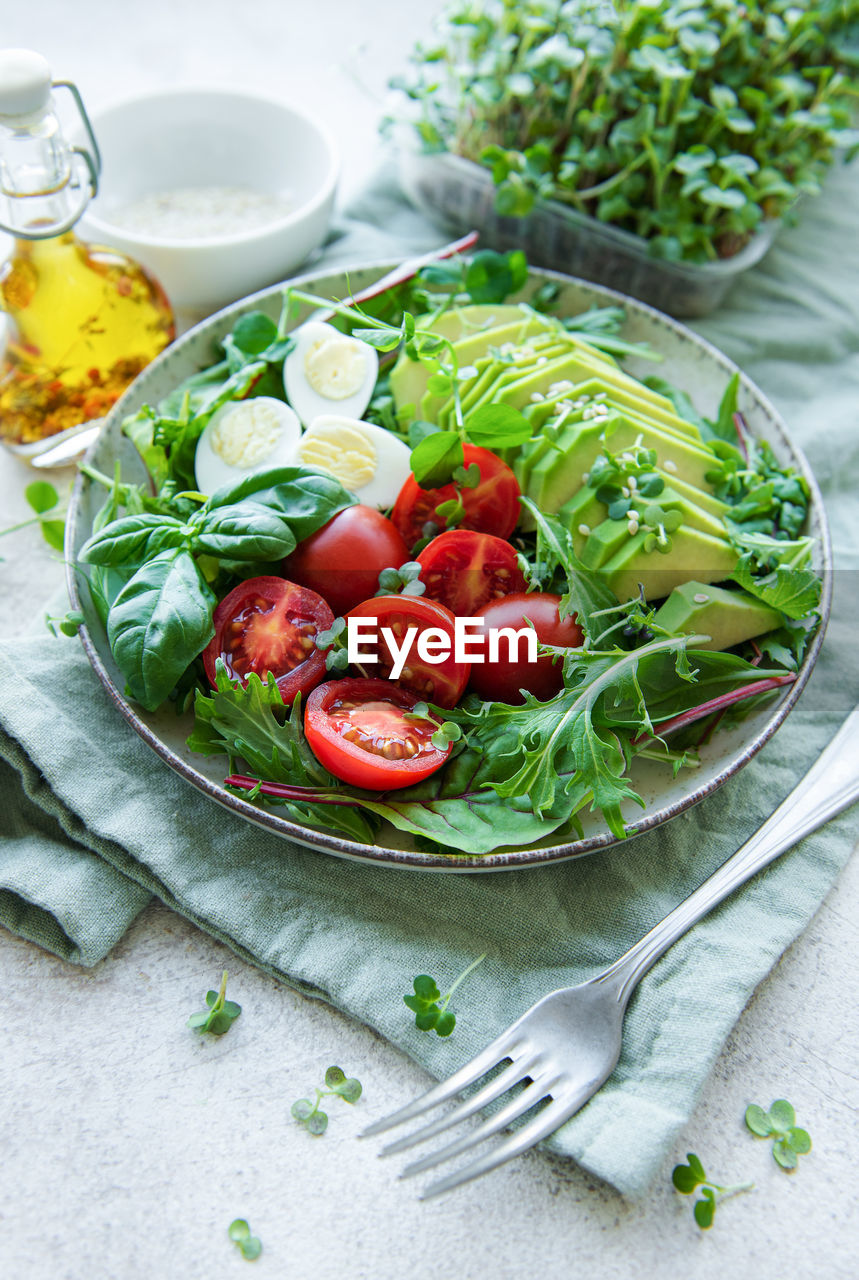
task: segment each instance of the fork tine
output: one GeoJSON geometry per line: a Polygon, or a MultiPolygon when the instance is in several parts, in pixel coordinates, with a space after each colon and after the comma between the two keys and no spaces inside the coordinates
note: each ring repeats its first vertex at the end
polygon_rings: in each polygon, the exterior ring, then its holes
{"type": "Polygon", "coordinates": [[[509,1027],[473,1059],[458,1070],[445,1081],[439,1083],[409,1104],[388,1116],[373,1123],[361,1132],[360,1137],[366,1137],[376,1135],[418,1116],[447,1100],[478,1079],[504,1059],[513,1057],[521,1043],[517,1035],[513,1035],[514,1027],[509,1027]]]}
{"type": "Polygon", "coordinates": [[[531,1073],[539,1061],[538,1054],[523,1055],[470,1098],[462,1102],[450,1113],[408,1135],[389,1144],[382,1149],[380,1155],[385,1156],[402,1152],[444,1131],[477,1112],[531,1073]]]}
{"type": "Polygon", "coordinates": [[[401,1178],[411,1177],[475,1146],[524,1114],[551,1091],[552,1086],[557,1083],[557,1075],[547,1073],[541,1078],[537,1079],[481,1125],[450,1144],[406,1166],[402,1172],[401,1178]]]}
{"type": "Polygon", "coordinates": [[[428,1186],[420,1196],[421,1200],[429,1199],[492,1170],[529,1149],[556,1130],[579,1109],[596,1089],[591,1089],[582,1096],[582,1090],[571,1097],[555,1100],[522,1128],[495,1146],[481,1157],[428,1186]]]}

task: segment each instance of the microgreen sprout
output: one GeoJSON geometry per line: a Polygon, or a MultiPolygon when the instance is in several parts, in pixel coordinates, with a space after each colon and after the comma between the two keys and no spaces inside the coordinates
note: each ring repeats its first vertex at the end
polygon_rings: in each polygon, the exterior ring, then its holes
{"type": "Polygon", "coordinates": [[[47,481],[39,480],[31,483],[24,490],[25,498],[34,515],[27,519],[0,531],[0,536],[11,533],[34,524],[39,524],[41,533],[45,541],[55,550],[62,551],[64,545],[65,523],[61,513],[58,509],[60,500],[57,490],[47,481]]]}
{"type": "Polygon", "coordinates": [[[252,1235],[247,1221],[243,1219],[235,1219],[228,1228],[228,1235],[230,1239],[236,1246],[245,1260],[256,1260],[262,1252],[262,1244],[259,1238],[252,1235]]]}
{"type": "Polygon", "coordinates": [[[332,1064],[325,1073],[325,1088],[315,1088],[315,1101],[304,1098],[292,1103],[291,1113],[298,1122],[304,1125],[313,1136],[320,1136],[326,1131],[328,1124],[328,1114],[320,1109],[320,1103],[323,1098],[329,1096],[338,1096],[348,1103],[353,1105],[362,1095],[362,1085],[357,1078],[347,1077],[340,1067],[332,1064]]]}
{"type": "Polygon", "coordinates": [[[416,561],[409,561],[397,568],[387,568],[382,570],[379,576],[379,589],[375,595],[401,594],[409,596],[419,596],[425,593],[425,584],[418,579],[423,567],[416,561]]]}
{"type": "Polygon", "coordinates": [[[415,1025],[419,1030],[427,1032],[434,1030],[441,1037],[448,1037],[452,1032],[456,1023],[456,1017],[447,1007],[456,989],[463,981],[487,956],[483,953],[464,970],[455,980],[443,998],[435,981],[428,975],[417,976],[413,981],[414,993],[403,997],[405,1005],[415,1013],[415,1025]]]}
{"type": "Polygon", "coordinates": [[[757,1137],[773,1139],[772,1155],[777,1164],[788,1173],[797,1168],[799,1155],[806,1154],[811,1150],[812,1142],[806,1130],[795,1126],[795,1110],[787,1100],[775,1100],[767,1111],[755,1104],[750,1105],[745,1111],[745,1123],[751,1133],[757,1137]]]}
{"type": "Polygon", "coordinates": [[[77,635],[81,626],[85,622],[84,615],[79,611],[69,611],[63,616],[46,616],[45,621],[47,627],[55,637],[60,633],[68,637],[77,635]]]}
{"type": "Polygon", "coordinates": [[[225,999],[228,972],[224,969],[218,993],[210,989],[206,994],[205,1000],[208,1008],[189,1017],[187,1024],[192,1029],[217,1035],[227,1033],[235,1019],[241,1015],[241,1005],[225,999]]]}
{"type": "Polygon", "coordinates": [[[329,629],[316,633],[315,642],[317,649],[325,653],[326,667],[328,671],[343,672],[348,666],[348,656],[345,638],[346,622],[343,617],[336,617],[329,629]]]}
{"type": "Polygon", "coordinates": [[[722,1186],[709,1179],[698,1156],[693,1153],[687,1153],[687,1164],[678,1164],[672,1171],[672,1181],[675,1189],[682,1194],[691,1195],[700,1189],[702,1197],[695,1201],[693,1209],[694,1218],[700,1229],[705,1230],[712,1226],[717,1206],[727,1197],[753,1189],[754,1183],[737,1184],[730,1186],[722,1186]]]}

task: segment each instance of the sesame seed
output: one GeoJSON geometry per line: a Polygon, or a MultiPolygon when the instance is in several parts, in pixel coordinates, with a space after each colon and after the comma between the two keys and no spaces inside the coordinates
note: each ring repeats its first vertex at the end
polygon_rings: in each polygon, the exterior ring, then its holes
{"type": "Polygon", "coordinates": [[[628,486],[624,485],[621,488],[622,495],[627,498],[631,497],[630,496],[630,490],[628,486]]]}
{"type": "Polygon", "coordinates": [[[639,531],[639,524],[638,520],[634,519],[629,521],[628,526],[628,532],[630,537],[634,537],[639,531]]]}
{"type": "Polygon", "coordinates": [[[637,480],[635,476],[630,476],[627,480],[627,484],[629,489],[633,491],[637,489],[637,480]]]}
{"type": "Polygon", "coordinates": [[[584,472],[581,478],[582,485],[586,485],[589,480],[589,472],[584,472]]]}
{"type": "Polygon", "coordinates": [[[676,473],[678,469],[676,463],[669,459],[665,459],[663,463],[663,468],[667,471],[672,473],[676,473]]]}
{"type": "Polygon", "coordinates": [[[710,601],[710,597],[706,593],[698,592],[693,597],[693,601],[697,604],[704,604],[710,601]]]}
{"type": "Polygon", "coordinates": [[[545,398],[543,394],[539,392],[533,392],[530,397],[530,403],[537,403],[542,402],[545,398]]]}
{"type": "Polygon", "coordinates": [[[578,525],[578,532],[584,536],[588,536],[591,531],[590,527],[586,523],[582,523],[578,525]]]}
{"type": "Polygon", "coordinates": [[[537,366],[544,366],[548,362],[547,357],[543,356],[539,356],[536,362],[537,366]]]}

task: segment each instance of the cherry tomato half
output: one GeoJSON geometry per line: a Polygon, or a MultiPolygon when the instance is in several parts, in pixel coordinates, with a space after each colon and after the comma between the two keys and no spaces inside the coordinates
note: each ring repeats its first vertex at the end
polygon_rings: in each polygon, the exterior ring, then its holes
{"type": "Polygon", "coordinates": [[[223,660],[230,676],[246,684],[248,675],[253,671],[263,679],[270,670],[273,674],[285,703],[291,704],[298,693],[307,694],[326,674],[325,657],[315,646],[315,636],[330,627],[334,619],[331,609],[317,593],[281,578],[266,576],[247,580],[232,590],[216,607],[214,615],[215,635],[203,654],[205,670],[212,686],[216,687],[216,662],[219,657],[223,660]]]}
{"type": "Polygon", "coordinates": [[[308,696],[305,713],[305,733],[309,745],[318,759],[329,772],[349,784],[369,790],[384,791],[405,787],[420,781],[444,765],[452,747],[436,748],[430,740],[439,725],[430,719],[407,717],[420,700],[416,695],[385,680],[371,679],[345,679],[322,684],[308,696]]]}
{"type": "Polygon", "coordinates": [[[421,698],[445,707],[453,707],[463,692],[469,677],[471,662],[456,662],[454,658],[454,616],[445,606],[424,597],[389,595],[366,600],[347,615],[347,626],[349,619],[378,619],[375,625],[378,641],[362,641],[365,651],[374,652],[377,660],[368,659],[367,665],[368,675],[389,677],[394,664],[394,658],[388,643],[381,633],[382,626],[392,631],[397,646],[400,650],[409,631],[413,634],[402,671],[396,683],[413,691],[421,698]],[[437,634],[427,639],[434,648],[427,648],[428,655],[441,655],[445,637],[449,643],[449,656],[439,663],[430,663],[420,656],[418,649],[419,636],[432,628],[437,634]]]}
{"type": "Polygon", "coordinates": [[[426,598],[440,602],[458,616],[474,616],[481,607],[512,592],[525,592],[526,581],[518,566],[516,552],[511,545],[500,538],[487,534],[457,529],[440,534],[423,549],[417,558],[422,567],[420,579],[426,585],[426,598]]]}
{"type": "Polygon", "coordinates": [[[539,642],[568,647],[580,647],[583,637],[582,630],[573,616],[561,619],[559,612],[560,596],[546,593],[517,593],[489,603],[478,610],[476,616],[484,620],[484,636],[482,641],[476,638],[471,646],[473,653],[482,650],[484,662],[474,661],[469,688],[484,700],[516,704],[522,703],[524,698],[520,690],[524,689],[543,702],[551,698],[563,687],[562,658],[553,659],[552,655],[542,654],[532,663],[525,660],[524,643],[518,647],[523,659],[517,662],[510,661],[510,649],[505,638],[499,636],[498,657],[493,663],[488,661],[488,629],[510,628],[518,630],[532,624],[539,642]]]}
{"type": "Polygon", "coordinates": [[[286,576],[321,595],[337,615],[343,614],[374,594],[378,587],[379,574],[386,568],[398,568],[409,560],[408,548],[392,522],[375,509],[360,504],[344,509],[320,529],[302,542],[284,562],[283,569],[286,576]]]}
{"type": "MultiPolygon", "coordinates": [[[[491,532],[506,539],[516,526],[520,513],[520,488],[512,469],[492,452],[482,447],[464,444],[464,464],[466,468],[473,463],[478,466],[481,478],[477,487],[472,489],[462,488],[460,492],[466,515],[458,527],[479,532],[491,532]]],[[[423,527],[428,520],[434,522],[441,531],[448,522],[434,513],[437,506],[457,496],[453,483],[434,489],[422,489],[411,474],[400,491],[392,512],[392,520],[410,549],[423,535],[423,527]]]]}

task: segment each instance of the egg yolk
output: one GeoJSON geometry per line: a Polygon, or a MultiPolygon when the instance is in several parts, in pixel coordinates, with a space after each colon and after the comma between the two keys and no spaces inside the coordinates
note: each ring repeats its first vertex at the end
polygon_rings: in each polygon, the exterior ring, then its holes
{"type": "Polygon", "coordinates": [[[220,457],[227,466],[243,469],[248,469],[259,466],[274,450],[283,431],[283,425],[277,413],[269,406],[249,402],[239,406],[216,423],[211,434],[211,446],[213,453],[220,457]]]}
{"type": "Polygon", "coordinates": [[[331,400],[342,400],[356,393],[362,387],[366,374],[367,365],[365,353],[360,343],[345,336],[332,336],[319,340],[310,346],[304,359],[304,373],[309,384],[317,394],[331,400]]]}
{"type": "Polygon", "coordinates": [[[359,490],[373,479],[377,468],[377,453],[370,439],[361,432],[343,424],[338,424],[336,428],[326,433],[307,432],[297,448],[301,462],[308,466],[319,467],[332,473],[346,487],[352,490],[359,490]]]}

